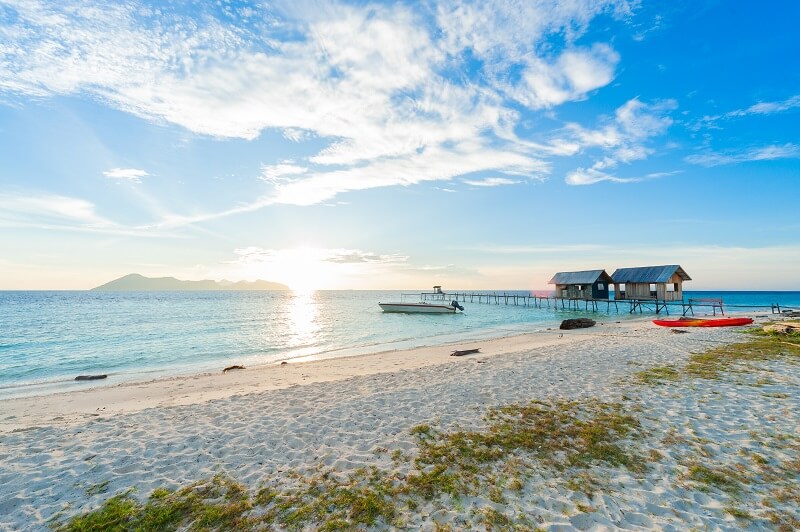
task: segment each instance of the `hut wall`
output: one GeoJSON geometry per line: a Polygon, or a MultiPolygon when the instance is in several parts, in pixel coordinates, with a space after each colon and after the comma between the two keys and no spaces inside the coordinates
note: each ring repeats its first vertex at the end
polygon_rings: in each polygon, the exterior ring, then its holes
{"type": "Polygon", "coordinates": [[[664,295],[659,297],[665,300],[683,300],[682,284],[683,280],[676,272],[671,278],[669,282],[663,285],[664,295]]]}
{"type": "Polygon", "coordinates": [[[627,283],[626,288],[626,299],[637,298],[644,298],[655,297],[655,294],[651,294],[650,287],[650,283],[627,283]]]}
{"type": "Polygon", "coordinates": [[[592,286],[591,298],[596,299],[609,299],[609,286],[607,282],[601,280],[597,280],[592,286]]]}
{"type": "Polygon", "coordinates": [[[586,285],[563,284],[565,285],[556,285],[556,293],[557,297],[567,299],[582,299],[586,297],[586,291],[582,288],[586,285]]]}
{"type": "Polygon", "coordinates": [[[624,296],[620,293],[621,289],[620,284],[615,284],[615,299],[638,299],[657,298],[661,300],[672,301],[679,301],[683,299],[682,286],[682,279],[676,274],[671,279],[669,283],[621,283],[625,285],[624,296]]]}
{"type": "Polygon", "coordinates": [[[603,281],[598,281],[591,285],[585,284],[581,285],[573,284],[556,285],[556,297],[567,299],[609,299],[609,284],[603,281]],[[602,290],[599,285],[603,286],[602,290]]]}

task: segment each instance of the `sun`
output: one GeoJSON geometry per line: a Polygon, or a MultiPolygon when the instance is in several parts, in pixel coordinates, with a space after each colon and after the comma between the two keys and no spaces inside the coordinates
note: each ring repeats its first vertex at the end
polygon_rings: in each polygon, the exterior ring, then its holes
{"type": "Polygon", "coordinates": [[[292,291],[307,293],[328,286],[334,281],[334,274],[331,263],[325,260],[325,254],[323,250],[307,247],[300,247],[281,251],[273,257],[272,266],[276,280],[285,283],[292,291]]]}

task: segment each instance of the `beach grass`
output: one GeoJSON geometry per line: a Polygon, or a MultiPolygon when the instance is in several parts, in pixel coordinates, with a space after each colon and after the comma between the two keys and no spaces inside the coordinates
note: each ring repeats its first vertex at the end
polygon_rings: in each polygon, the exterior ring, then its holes
{"type": "MultiPolygon", "coordinates": [[[[741,342],[714,347],[699,353],[692,353],[684,367],[680,368],[673,365],[657,366],[638,372],[634,376],[634,382],[647,385],[657,385],[676,381],[683,377],[709,379],[716,379],[728,372],[745,372],[755,363],[760,363],[781,358],[791,363],[800,363],[800,333],[781,334],[773,332],[767,332],[759,328],[744,331],[750,338],[741,342]]],[[[773,384],[773,380],[763,377],[754,384],[760,386],[773,384]]]]}
{"type": "MultiPolygon", "coordinates": [[[[146,501],[140,503],[130,491],[111,497],[100,508],[54,526],[63,531],[180,529],[197,530],[253,529],[276,526],[289,529],[348,530],[379,525],[388,526],[399,525],[398,516],[404,511],[413,511],[426,501],[453,501],[467,494],[484,498],[499,506],[506,502],[505,491],[521,491],[525,485],[525,468],[546,467],[576,481],[586,493],[593,491],[598,482],[585,472],[595,463],[641,471],[646,461],[626,444],[639,436],[639,422],[620,404],[585,401],[536,401],[527,404],[506,406],[490,410],[486,417],[487,426],[483,430],[440,432],[427,425],[414,426],[410,431],[418,440],[418,452],[409,465],[412,469],[405,475],[376,467],[362,468],[346,475],[328,469],[311,477],[296,473],[272,479],[251,496],[246,488],[232,479],[220,476],[173,491],[162,488],[154,490],[146,501]]],[[[532,529],[523,522],[488,505],[478,516],[489,527],[532,529]]]]}

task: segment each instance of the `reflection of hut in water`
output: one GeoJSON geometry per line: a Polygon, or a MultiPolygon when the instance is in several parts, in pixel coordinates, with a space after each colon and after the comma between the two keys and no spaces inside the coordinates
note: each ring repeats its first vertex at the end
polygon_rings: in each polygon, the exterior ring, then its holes
{"type": "Polygon", "coordinates": [[[683,301],[682,282],[692,279],[679,265],[664,265],[662,266],[653,266],[617,269],[612,275],[616,300],[645,299],[655,299],[665,301],[683,301]]]}
{"type": "Polygon", "coordinates": [[[609,285],[614,282],[611,277],[607,274],[605,270],[588,270],[590,271],[566,272],[559,272],[555,274],[548,284],[556,284],[555,293],[556,298],[565,299],[609,299],[609,285]]]}

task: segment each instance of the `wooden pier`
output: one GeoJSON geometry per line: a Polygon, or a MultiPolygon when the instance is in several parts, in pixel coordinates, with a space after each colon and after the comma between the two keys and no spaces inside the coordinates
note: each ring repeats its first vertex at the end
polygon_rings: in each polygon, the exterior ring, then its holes
{"type": "MultiPolygon", "coordinates": [[[[641,314],[647,311],[657,314],[664,313],[668,315],[671,307],[677,311],[679,306],[681,313],[685,316],[690,312],[694,316],[694,309],[700,307],[710,307],[715,316],[718,309],[723,316],[724,314],[722,299],[703,299],[691,298],[687,300],[666,300],[653,297],[643,297],[619,299],[605,299],[558,297],[551,295],[543,295],[508,292],[459,291],[451,292],[436,291],[419,293],[419,300],[424,301],[455,301],[467,303],[524,306],[536,308],[551,308],[555,310],[588,311],[595,312],[600,311],[604,305],[609,313],[613,305],[615,312],[620,312],[620,304],[627,303],[627,310],[632,314],[637,312],[641,314]]],[[[403,294],[410,296],[416,294],[403,294]]]]}
{"type": "Polygon", "coordinates": [[[421,301],[450,301],[454,300],[460,302],[513,305],[518,306],[531,306],[537,308],[550,308],[551,301],[555,307],[556,301],[553,296],[546,296],[531,294],[525,294],[502,292],[463,292],[422,292],[418,294],[421,301]]]}

